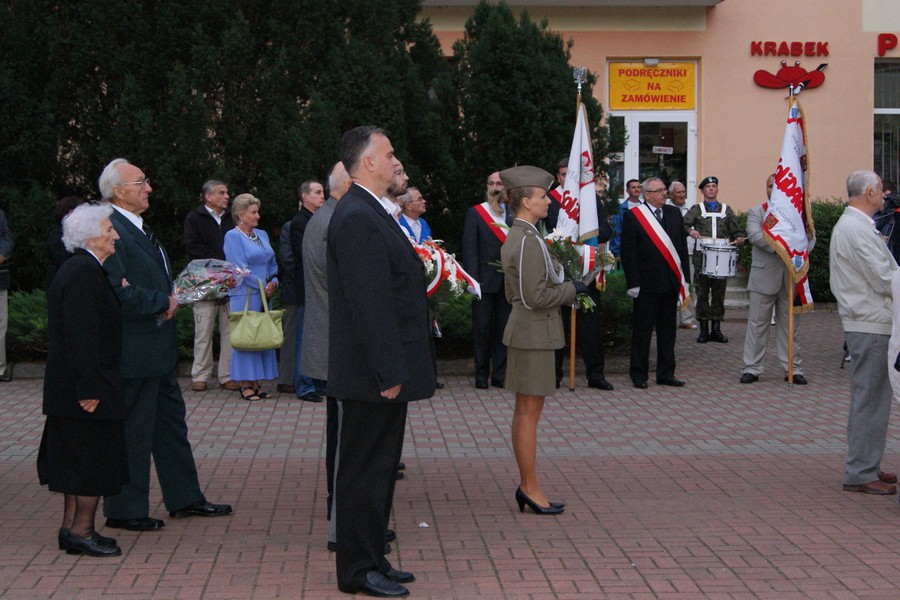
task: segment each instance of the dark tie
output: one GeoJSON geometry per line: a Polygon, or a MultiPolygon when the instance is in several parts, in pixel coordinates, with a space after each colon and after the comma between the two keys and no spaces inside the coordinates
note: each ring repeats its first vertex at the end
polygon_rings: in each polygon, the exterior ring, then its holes
{"type": "Polygon", "coordinates": [[[656,208],[654,212],[655,212],[656,217],[659,222],[662,223],[663,218],[662,216],[662,212],[661,208],[656,208]]]}
{"type": "Polygon", "coordinates": [[[159,252],[160,249],[160,245],[156,237],[151,230],[148,225],[142,223],[142,231],[146,234],[150,241],[159,252]]]}

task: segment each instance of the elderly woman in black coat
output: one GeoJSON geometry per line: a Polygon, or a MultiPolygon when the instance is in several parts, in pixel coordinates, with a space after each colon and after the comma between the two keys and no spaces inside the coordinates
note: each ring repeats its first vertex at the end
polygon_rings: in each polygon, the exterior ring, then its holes
{"type": "Polygon", "coordinates": [[[94,519],[100,496],[117,494],[128,478],[123,424],[126,412],[119,376],[121,341],[121,316],[119,303],[102,265],[114,252],[118,236],[109,218],[113,209],[108,205],[83,204],[74,209],[63,221],[63,243],[73,256],[63,263],[47,291],[49,344],[44,385],[43,410],[46,420],[37,461],[39,480],[52,491],[64,493],[64,515],[58,538],[60,548],[71,554],[86,554],[92,556],[116,556],[122,552],[114,539],[99,535],[94,528],[94,519]]]}

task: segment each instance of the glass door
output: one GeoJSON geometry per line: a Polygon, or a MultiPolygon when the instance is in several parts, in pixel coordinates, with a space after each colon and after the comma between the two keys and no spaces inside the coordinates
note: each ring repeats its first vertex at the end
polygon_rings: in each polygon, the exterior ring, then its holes
{"type": "Polygon", "coordinates": [[[622,149],[613,156],[610,173],[615,175],[615,181],[611,180],[612,192],[624,200],[623,186],[625,181],[632,179],[642,180],[653,176],[661,178],[667,186],[673,181],[681,181],[687,187],[687,205],[694,205],[696,196],[696,114],[691,111],[631,111],[610,116],[611,139],[619,129],[624,129],[622,149]]]}

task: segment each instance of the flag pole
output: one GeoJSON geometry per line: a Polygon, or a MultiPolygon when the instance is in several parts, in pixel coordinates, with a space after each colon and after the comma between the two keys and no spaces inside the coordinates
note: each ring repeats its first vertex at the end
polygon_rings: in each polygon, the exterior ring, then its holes
{"type": "MultiPolygon", "coordinates": [[[[787,321],[787,381],[790,388],[793,384],[793,339],[794,317],[793,305],[794,289],[795,285],[791,274],[789,270],[785,269],[786,274],[788,323],[787,321]]],[[[789,94],[788,98],[789,104],[789,108],[793,103],[794,94],[800,91],[795,89],[792,83],[789,88],[789,94]]],[[[776,327],[781,326],[776,322],[776,327]]]]}
{"type": "MultiPolygon", "coordinates": [[[[569,390],[574,391],[576,343],[576,325],[577,313],[575,304],[571,305],[570,322],[570,345],[569,368],[569,390]]],[[[573,77],[577,87],[576,108],[576,124],[581,106],[581,93],[582,85],[585,79],[586,72],[586,68],[582,67],[575,67],[573,70],[573,77]]]]}

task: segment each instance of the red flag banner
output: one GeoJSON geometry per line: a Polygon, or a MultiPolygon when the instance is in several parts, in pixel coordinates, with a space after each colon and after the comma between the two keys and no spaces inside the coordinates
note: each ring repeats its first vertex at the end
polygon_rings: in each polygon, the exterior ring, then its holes
{"type": "Polygon", "coordinates": [[[766,213],[762,226],[764,238],[785,263],[796,287],[793,311],[797,314],[812,311],[813,303],[806,275],[809,267],[809,253],[815,234],[808,194],[809,171],[805,124],[802,108],[796,98],[792,97],[779,159],[775,172],[775,181],[772,195],[767,204],[766,213]]]}

